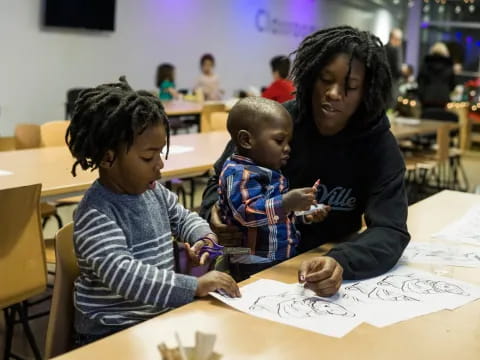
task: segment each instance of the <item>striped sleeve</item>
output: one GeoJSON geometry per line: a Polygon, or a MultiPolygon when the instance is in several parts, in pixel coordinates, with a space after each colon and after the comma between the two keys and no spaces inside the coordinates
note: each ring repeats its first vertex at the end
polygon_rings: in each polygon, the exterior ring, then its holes
{"type": "Polygon", "coordinates": [[[253,173],[246,169],[231,172],[226,178],[222,191],[229,206],[232,211],[234,218],[242,225],[248,227],[257,227],[285,222],[287,215],[283,208],[281,194],[267,198],[265,195],[263,187],[257,178],[257,174],[253,173]]]}
{"type": "Polygon", "coordinates": [[[197,286],[197,279],[191,276],[177,274],[173,271],[152,266],[134,258],[133,254],[129,251],[124,233],[117,223],[113,221],[96,209],[91,209],[75,221],[74,241],[75,249],[80,263],[86,264],[101,281],[110,290],[128,300],[137,301],[141,303],[161,307],[177,307],[193,301],[197,286]]]}
{"type": "Polygon", "coordinates": [[[202,238],[209,234],[213,233],[208,223],[195,212],[190,211],[186,209],[179,203],[176,195],[164,187],[161,187],[166,204],[173,236],[181,241],[190,243],[191,244],[195,243],[198,239],[202,238]]]}

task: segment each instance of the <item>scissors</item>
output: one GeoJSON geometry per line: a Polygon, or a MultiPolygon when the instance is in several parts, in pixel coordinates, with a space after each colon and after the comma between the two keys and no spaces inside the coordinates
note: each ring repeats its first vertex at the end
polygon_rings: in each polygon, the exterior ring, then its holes
{"type": "Polygon", "coordinates": [[[223,250],[224,246],[214,243],[213,242],[213,246],[209,246],[207,245],[203,246],[200,250],[200,256],[204,254],[204,253],[208,253],[209,254],[209,258],[213,258],[223,255],[223,250]]]}

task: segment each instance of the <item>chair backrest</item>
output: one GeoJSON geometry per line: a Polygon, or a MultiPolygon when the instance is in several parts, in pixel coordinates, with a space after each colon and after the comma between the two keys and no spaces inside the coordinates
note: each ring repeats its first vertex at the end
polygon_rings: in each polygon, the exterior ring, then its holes
{"type": "Polygon", "coordinates": [[[0,309],[7,307],[27,299],[32,296],[37,295],[45,291],[47,283],[47,274],[40,216],[39,204],[41,185],[37,184],[9,189],[0,190],[0,272],[1,276],[0,295],[0,309]]]}
{"type": "Polygon", "coordinates": [[[40,126],[41,146],[44,147],[65,146],[65,137],[66,131],[71,121],[59,120],[61,121],[53,121],[45,123],[40,126]]]}
{"type": "Polygon", "coordinates": [[[40,125],[36,124],[18,124],[15,128],[15,132],[14,136],[15,140],[15,149],[23,149],[36,148],[40,147],[41,143],[40,132],[40,125]]]}
{"type": "Polygon", "coordinates": [[[46,359],[60,355],[72,349],[73,320],[74,316],[73,296],[74,282],[79,275],[79,271],[73,243],[73,223],[69,223],[59,230],[55,236],[56,260],[56,272],[52,299],[46,339],[45,354],[46,359]]]}
{"type": "Polygon", "coordinates": [[[210,131],[227,131],[227,123],[228,113],[224,111],[225,112],[212,112],[210,115],[210,131]]]}
{"type": "Polygon", "coordinates": [[[211,128],[211,114],[217,112],[225,112],[226,110],[225,104],[221,103],[217,104],[204,104],[203,108],[202,109],[200,121],[200,132],[208,132],[212,131],[211,128]]]}

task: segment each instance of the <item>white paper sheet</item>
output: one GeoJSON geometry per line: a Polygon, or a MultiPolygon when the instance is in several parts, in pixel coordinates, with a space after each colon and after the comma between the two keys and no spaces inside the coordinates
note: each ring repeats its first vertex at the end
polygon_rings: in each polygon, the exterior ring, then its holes
{"type": "Polygon", "coordinates": [[[318,297],[311,291],[298,284],[287,284],[271,280],[262,279],[241,288],[242,298],[229,298],[216,293],[210,293],[214,297],[235,308],[251,315],[308,330],[333,337],[342,337],[362,322],[360,316],[342,305],[343,301],[339,296],[334,299],[318,297]]]}
{"type": "Polygon", "coordinates": [[[1,170],[0,168],[0,176],[4,176],[13,175],[13,172],[12,172],[5,170],[1,170]]]}
{"type": "Polygon", "coordinates": [[[169,154],[178,154],[190,152],[194,151],[194,147],[178,145],[170,145],[169,150],[169,154]]]}
{"type": "Polygon", "coordinates": [[[421,242],[411,242],[405,250],[401,258],[401,262],[408,263],[416,263],[433,264],[453,266],[470,267],[480,267],[480,247],[467,246],[451,245],[435,243],[421,242]]]}
{"type": "Polygon", "coordinates": [[[328,298],[319,297],[299,284],[287,284],[271,280],[262,279],[241,288],[242,298],[234,299],[211,292],[212,296],[233,307],[248,314],[334,337],[342,337],[362,322],[366,322],[375,326],[382,327],[422,315],[445,309],[453,309],[480,298],[480,287],[452,279],[438,276],[406,266],[399,266],[384,275],[365,280],[345,282],[335,296],[328,298]]]}
{"type": "Polygon", "coordinates": [[[439,232],[432,235],[433,237],[448,241],[470,243],[468,244],[480,245],[480,205],[476,205],[469,210],[462,218],[448,225],[439,232]]]}
{"type": "Polygon", "coordinates": [[[480,298],[480,287],[450,278],[442,277],[406,266],[399,266],[385,274],[374,278],[361,281],[349,282],[342,285],[342,295],[344,299],[356,303],[362,310],[357,310],[368,323],[380,327],[386,326],[422,315],[446,309],[451,310],[480,298]]]}

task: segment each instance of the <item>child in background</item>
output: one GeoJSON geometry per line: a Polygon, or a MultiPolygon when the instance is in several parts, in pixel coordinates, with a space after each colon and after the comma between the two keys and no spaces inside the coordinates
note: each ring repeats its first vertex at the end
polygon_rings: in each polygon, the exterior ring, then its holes
{"type": "Polygon", "coordinates": [[[282,103],[294,99],[294,95],[295,89],[293,82],[287,79],[290,69],[290,61],[288,57],[284,56],[277,56],[272,58],[270,63],[273,77],[274,81],[269,87],[262,92],[262,97],[270,99],[282,103]]]}
{"type": "Polygon", "coordinates": [[[174,99],[179,98],[180,94],[175,90],[175,67],[168,63],[164,63],[159,65],[157,69],[156,80],[156,85],[159,90],[159,96],[160,100],[166,101],[174,99]]]}
{"type": "MultiPolygon", "coordinates": [[[[227,122],[227,127],[237,151],[225,162],[219,179],[220,213],[224,223],[238,226],[243,234],[243,246],[251,248],[252,254],[232,256],[230,260],[234,277],[239,281],[247,278],[251,275],[295,255],[295,248],[299,240],[299,236],[294,225],[294,211],[308,210],[315,201],[315,191],[313,187],[289,190],[287,180],[279,170],[289,159],[290,148],[289,143],[292,137],[293,125],[291,117],[284,107],[277,102],[259,97],[248,97],[239,101],[230,111],[227,122]]],[[[304,216],[306,222],[321,221],[328,210],[320,209],[313,214],[304,216]]]]}
{"type": "Polygon", "coordinates": [[[221,289],[231,296],[239,296],[239,290],[233,279],[226,274],[213,271],[199,278],[175,273],[172,236],[185,242],[185,247],[193,264],[204,263],[208,256],[204,246],[213,246],[217,240],[206,222],[196,214],[182,207],[177,201],[177,197],[158,182],[164,165],[161,154],[164,150],[168,156],[169,138],[169,127],[167,117],[159,98],[145,91],[133,91],[123,76],[118,83],[108,84],[85,90],[79,95],[71,123],[66,134],[67,143],[72,154],[76,159],[72,169],[74,177],[78,164],[83,169],[99,169],[99,177],[85,194],[74,215],[74,244],[81,275],[76,279],[74,293],[76,343],[82,345],[143,321],[176,307],[189,303],[197,296],[205,296],[211,291],[221,289]]]}
{"type": "Polygon", "coordinates": [[[200,63],[202,74],[200,75],[194,88],[195,92],[201,91],[203,94],[205,100],[221,100],[223,92],[220,88],[218,76],[213,72],[215,65],[215,60],[212,54],[204,54],[201,58],[200,63]]]}

